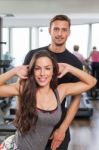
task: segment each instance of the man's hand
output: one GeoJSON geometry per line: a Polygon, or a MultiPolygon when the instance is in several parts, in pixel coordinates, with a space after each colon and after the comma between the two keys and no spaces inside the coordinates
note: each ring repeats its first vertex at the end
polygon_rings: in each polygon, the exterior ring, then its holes
{"type": "Polygon", "coordinates": [[[54,150],[56,150],[61,144],[65,137],[65,132],[66,131],[62,130],[62,128],[59,128],[57,129],[53,132],[52,139],[51,149],[54,150]]]}

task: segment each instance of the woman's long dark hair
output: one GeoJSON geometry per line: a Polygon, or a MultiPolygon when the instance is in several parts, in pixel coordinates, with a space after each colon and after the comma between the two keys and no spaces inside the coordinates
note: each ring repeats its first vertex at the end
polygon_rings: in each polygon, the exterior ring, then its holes
{"type": "Polygon", "coordinates": [[[34,75],[34,69],[36,61],[41,57],[47,57],[52,61],[53,67],[53,74],[52,79],[50,85],[50,87],[54,90],[56,89],[57,85],[57,80],[58,72],[59,70],[58,65],[56,61],[52,56],[47,50],[43,50],[34,54],[30,62],[28,72],[28,79],[25,80],[21,79],[20,82],[20,87],[22,87],[22,89],[20,88],[19,104],[19,108],[16,111],[16,117],[14,121],[15,126],[19,129],[20,132],[24,134],[25,133],[30,130],[30,129],[33,125],[34,129],[37,121],[37,119],[38,117],[36,109],[36,93],[39,85],[37,85],[34,75]]]}

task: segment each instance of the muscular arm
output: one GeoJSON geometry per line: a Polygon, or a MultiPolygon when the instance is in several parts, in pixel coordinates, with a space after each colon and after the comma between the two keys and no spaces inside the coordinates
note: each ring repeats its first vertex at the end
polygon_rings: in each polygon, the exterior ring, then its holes
{"type": "Polygon", "coordinates": [[[80,95],[76,95],[79,94],[89,89],[96,84],[96,79],[82,71],[81,70],[67,64],[67,65],[69,68],[65,68],[66,66],[66,64],[62,64],[60,65],[64,65],[59,69],[61,74],[60,76],[61,76],[63,72],[63,76],[65,71],[65,72],[68,72],[68,69],[71,70],[69,72],[76,76],[80,81],[75,83],[69,84],[71,83],[66,84],[68,83],[60,84],[58,87],[58,89],[60,100],[63,100],[66,95],[74,95],[65,118],[59,127],[59,128],[54,131],[53,136],[52,144],[51,147],[52,145],[52,150],[54,150],[61,144],[64,139],[65,135],[65,133],[70,125],[75,116],[75,115],[77,112],[80,102],[80,95]],[[61,68],[64,66],[64,69],[61,68]]]}
{"type": "Polygon", "coordinates": [[[60,128],[63,128],[65,132],[67,130],[75,116],[78,110],[80,103],[80,95],[75,95],[77,96],[73,96],[69,107],[65,118],[63,122],[60,126],[60,128]]]}
{"type": "Polygon", "coordinates": [[[65,133],[72,122],[78,110],[80,103],[80,95],[75,95],[77,96],[73,96],[71,102],[70,106],[69,107],[66,115],[64,120],[61,124],[59,128],[55,130],[53,134],[53,138],[52,142],[51,147],[53,150],[57,148],[61,144],[64,139],[65,135],[65,133]]]}

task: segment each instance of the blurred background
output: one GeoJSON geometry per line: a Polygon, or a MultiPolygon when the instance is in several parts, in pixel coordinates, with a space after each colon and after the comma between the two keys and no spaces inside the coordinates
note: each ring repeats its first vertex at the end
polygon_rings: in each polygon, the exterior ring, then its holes
{"type": "MultiPolygon", "coordinates": [[[[0,0],[0,73],[5,72],[15,66],[22,64],[25,56],[29,50],[44,46],[50,44],[50,36],[48,32],[49,24],[50,19],[54,16],[58,14],[64,14],[71,18],[71,34],[66,44],[66,48],[70,50],[73,54],[73,45],[79,45],[79,51],[87,61],[84,68],[88,73],[92,73],[91,58],[89,60],[90,53],[93,49],[94,45],[99,52],[99,0],[88,0],[84,1],[80,0],[24,0],[0,0]]],[[[80,107],[76,116],[71,126],[71,142],[69,150],[99,150],[99,146],[98,142],[99,136],[98,132],[99,130],[99,81],[97,85],[93,90],[87,92],[82,94],[80,107]]],[[[2,142],[6,137],[15,132],[15,129],[11,123],[14,118],[15,114],[15,105],[16,107],[15,97],[9,98],[0,98],[0,142],[2,142]]],[[[67,110],[70,102],[70,98],[69,97],[66,103],[66,108],[67,110]]],[[[99,80],[99,70],[95,75],[99,80]]],[[[17,78],[15,78],[8,82],[13,82],[17,80],[17,78]]],[[[98,69],[99,67],[99,61],[98,63],[98,69]]]]}

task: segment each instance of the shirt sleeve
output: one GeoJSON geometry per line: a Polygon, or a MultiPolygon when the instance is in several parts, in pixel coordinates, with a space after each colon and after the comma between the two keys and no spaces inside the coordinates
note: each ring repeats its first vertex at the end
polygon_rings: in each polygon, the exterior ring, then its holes
{"type": "Polygon", "coordinates": [[[35,51],[34,50],[30,50],[32,51],[29,51],[25,57],[23,64],[24,65],[28,65],[30,62],[32,58],[35,51]],[[33,51],[34,51],[34,52],[33,53],[33,51]]]}

